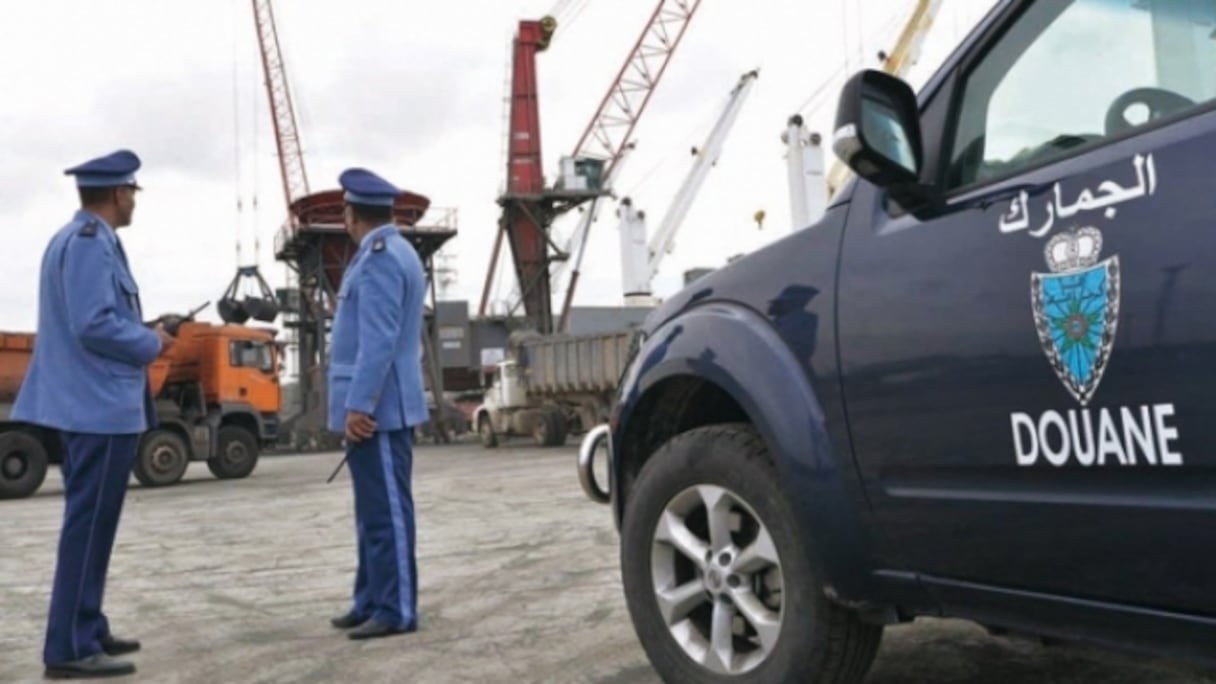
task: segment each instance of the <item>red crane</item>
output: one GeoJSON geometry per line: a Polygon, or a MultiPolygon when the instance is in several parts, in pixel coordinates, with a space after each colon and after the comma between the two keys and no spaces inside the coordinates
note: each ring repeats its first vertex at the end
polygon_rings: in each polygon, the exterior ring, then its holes
{"type": "MultiPolygon", "coordinates": [[[[551,262],[569,257],[553,243],[549,228],[557,216],[585,202],[607,194],[614,169],[631,140],[633,132],[701,0],[660,0],[571,156],[563,158],[560,177],[552,189],[545,187],[542,165],[536,62],[536,55],[547,48],[557,24],[550,16],[538,21],[521,21],[514,43],[506,193],[498,200],[503,209],[479,313],[484,316],[504,235],[508,238],[525,314],[539,333],[554,332],[550,274],[551,262]]],[[[577,269],[567,290],[567,301],[572,297],[577,278],[577,269]]]]}
{"type": "MultiPolygon", "coordinates": [[[[539,116],[538,88],[536,70],[536,55],[547,49],[556,25],[556,19],[547,17],[539,21],[529,20],[520,22],[513,50],[513,67],[508,136],[507,182],[506,192],[499,202],[503,209],[490,272],[487,279],[487,297],[504,232],[509,236],[518,280],[524,293],[525,311],[539,319],[534,323],[542,330],[549,330],[551,313],[544,310],[540,303],[550,301],[548,273],[547,228],[556,214],[553,201],[545,192],[539,116]]],[[[486,304],[486,296],[482,296],[482,315],[486,304]]]]}
{"type": "Polygon", "coordinates": [[[253,0],[253,9],[266,87],[269,99],[281,173],[285,204],[288,209],[290,220],[294,222],[296,216],[290,210],[295,199],[309,195],[309,188],[298,127],[274,18],[271,0],[253,0]]]}

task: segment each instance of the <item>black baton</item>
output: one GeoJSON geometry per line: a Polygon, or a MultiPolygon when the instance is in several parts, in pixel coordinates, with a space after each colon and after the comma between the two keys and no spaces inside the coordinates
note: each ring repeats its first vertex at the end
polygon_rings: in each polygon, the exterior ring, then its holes
{"type": "Polygon", "coordinates": [[[346,462],[350,452],[346,448],[346,443],[343,439],[342,445],[345,452],[343,458],[328,479],[327,478],[326,484],[332,483],[332,482],[341,471],[346,462]]]}

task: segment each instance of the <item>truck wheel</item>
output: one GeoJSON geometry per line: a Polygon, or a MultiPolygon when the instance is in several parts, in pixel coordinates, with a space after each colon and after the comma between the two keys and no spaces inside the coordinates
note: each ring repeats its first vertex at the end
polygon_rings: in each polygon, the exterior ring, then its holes
{"type": "Polygon", "coordinates": [[[557,431],[557,424],[553,420],[553,412],[549,409],[541,409],[536,415],[536,419],[533,423],[533,441],[539,447],[552,447],[554,435],[557,431]]]}
{"type": "Polygon", "coordinates": [[[180,436],[170,430],[158,429],[146,433],[141,440],[133,471],[137,480],[145,487],[156,487],[174,484],[182,478],[187,469],[189,457],[187,444],[180,436]]]}
{"type": "Polygon", "coordinates": [[[478,420],[478,432],[482,446],[488,449],[496,448],[498,445],[498,440],[493,428],[492,422],[488,416],[481,416],[478,420]]]}
{"type": "Polygon", "coordinates": [[[533,428],[533,437],[537,446],[546,447],[552,447],[564,444],[567,436],[564,414],[559,409],[543,408],[536,418],[533,428]]]}
{"type": "Polygon", "coordinates": [[[29,497],[39,488],[45,479],[48,468],[48,455],[44,445],[34,436],[24,431],[10,431],[0,435],[0,499],[14,499],[29,497]]]}
{"type": "Polygon", "coordinates": [[[207,461],[208,467],[214,476],[220,479],[241,479],[251,474],[255,468],[259,455],[257,442],[253,434],[241,427],[227,424],[219,429],[216,455],[207,461]]]}
{"type": "Polygon", "coordinates": [[[536,414],[532,429],[532,434],[535,445],[541,447],[547,447],[552,439],[551,433],[554,427],[547,410],[542,410],[536,414]]]}
{"type": "Polygon", "coordinates": [[[547,446],[555,447],[562,446],[566,443],[569,431],[567,418],[563,411],[559,409],[546,412],[546,419],[550,421],[550,440],[547,446]]]}
{"type": "Polygon", "coordinates": [[[621,564],[627,602],[636,633],[650,660],[664,681],[746,684],[763,682],[860,683],[873,661],[883,627],[861,622],[856,615],[826,600],[810,566],[762,438],[747,424],[699,428],[679,435],[662,447],[644,466],[626,504],[622,530],[621,564]]]}

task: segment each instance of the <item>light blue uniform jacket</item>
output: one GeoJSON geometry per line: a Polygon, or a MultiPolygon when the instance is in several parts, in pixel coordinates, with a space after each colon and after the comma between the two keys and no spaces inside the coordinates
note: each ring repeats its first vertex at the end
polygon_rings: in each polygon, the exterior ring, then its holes
{"type": "Polygon", "coordinates": [[[344,433],[346,412],[351,410],[373,415],[379,431],[391,431],[424,424],[429,418],[422,376],[422,325],[426,283],[424,270],[416,252],[391,223],[376,229],[364,238],[345,274],[338,293],[338,303],[332,330],[330,363],[328,371],[328,429],[344,433]]]}
{"type": "Polygon", "coordinates": [[[162,351],[158,335],[142,323],[138,289],[114,230],[94,214],[81,210],[53,237],[44,253],[41,268],[37,332],[32,359],[12,411],[12,419],[66,431],[97,434],[139,434],[155,423],[146,368],[162,351]]]}

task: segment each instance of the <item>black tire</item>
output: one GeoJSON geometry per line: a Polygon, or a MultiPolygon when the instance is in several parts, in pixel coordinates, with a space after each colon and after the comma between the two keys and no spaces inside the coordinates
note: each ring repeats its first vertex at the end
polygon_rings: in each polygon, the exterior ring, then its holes
{"type": "Polygon", "coordinates": [[[489,417],[484,415],[479,417],[478,422],[478,432],[480,440],[484,448],[491,449],[498,447],[498,439],[493,427],[492,422],[489,417]]]}
{"type": "Polygon", "coordinates": [[[547,409],[542,409],[535,415],[535,419],[532,429],[532,435],[535,445],[539,447],[546,447],[550,446],[553,439],[553,433],[555,426],[547,409]]]}
{"type": "MultiPolygon", "coordinates": [[[[747,424],[701,427],[676,437],[662,447],[643,468],[626,502],[622,529],[621,566],[627,602],[636,633],[654,668],[666,682],[751,684],[770,683],[848,684],[862,681],[876,655],[883,627],[862,622],[855,614],[827,600],[809,564],[791,509],[784,499],[763,439],[747,424]],[[717,674],[693,660],[676,640],[663,617],[656,597],[652,561],[657,527],[666,510],[697,485],[709,485],[726,490],[732,497],[733,512],[740,501],[769,534],[776,552],[780,574],[779,591],[770,593],[764,600],[777,602],[780,617],[777,635],[763,659],[750,670],[733,674],[717,674]]],[[[706,602],[686,614],[699,621],[717,605],[698,596],[695,603],[706,602]]],[[[703,570],[674,581],[695,586],[708,576],[703,570]]],[[[693,530],[696,513],[687,516],[685,529],[693,530]]],[[[742,532],[732,531],[731,542],[743,546],[749,543],[735,541],[742,532]]],[[[714,584],[722,591],[721,577],[714,577],[714,584]]],[[[677,563],[687,556],[673,551],[677,563]]]]}
{"type": "Polygon", "coordinates": [[[547,446],[554,447],[564,446],[567,440],[569,432],[568,423],[565,413],[560,409],[552,409],[546,413],[546,419],[550,421],[550,440],[547,446]]]}
{"type": "Polygon", "coordinates": [[[189,457],[188,447],[184,439],[173,431],[157,429],[145,433],[141,439],[133,470],[136,479],[145,487],[160,487],[175,484],[183,477],[188,467],[189,457]]]}
{"type": "Polygon", "coordinates": [[[533,438],[537,446],[548,448],[563,445],[567,437],[567,432],[565,416],[560,409],[550,407],[542,409],[533,428],[533,438]]]}
{"type": "Polygon", "coordinates": [[[46,449],[37,437],[27,432],[15,430],[0,434],[0,499],[12,499],[25,498],[33,494],[43,483],[47,474],[49,459],[46,449]]]}
{"type": "Polygon", "coordinates": [[[215,456],[206,461],[210,472],[219,479],[241,479],[250,475],[255,469],[259,456],[258,444],[254,435],[244,428],[234,425],[225,425],[219,429],[215,456]]]}

